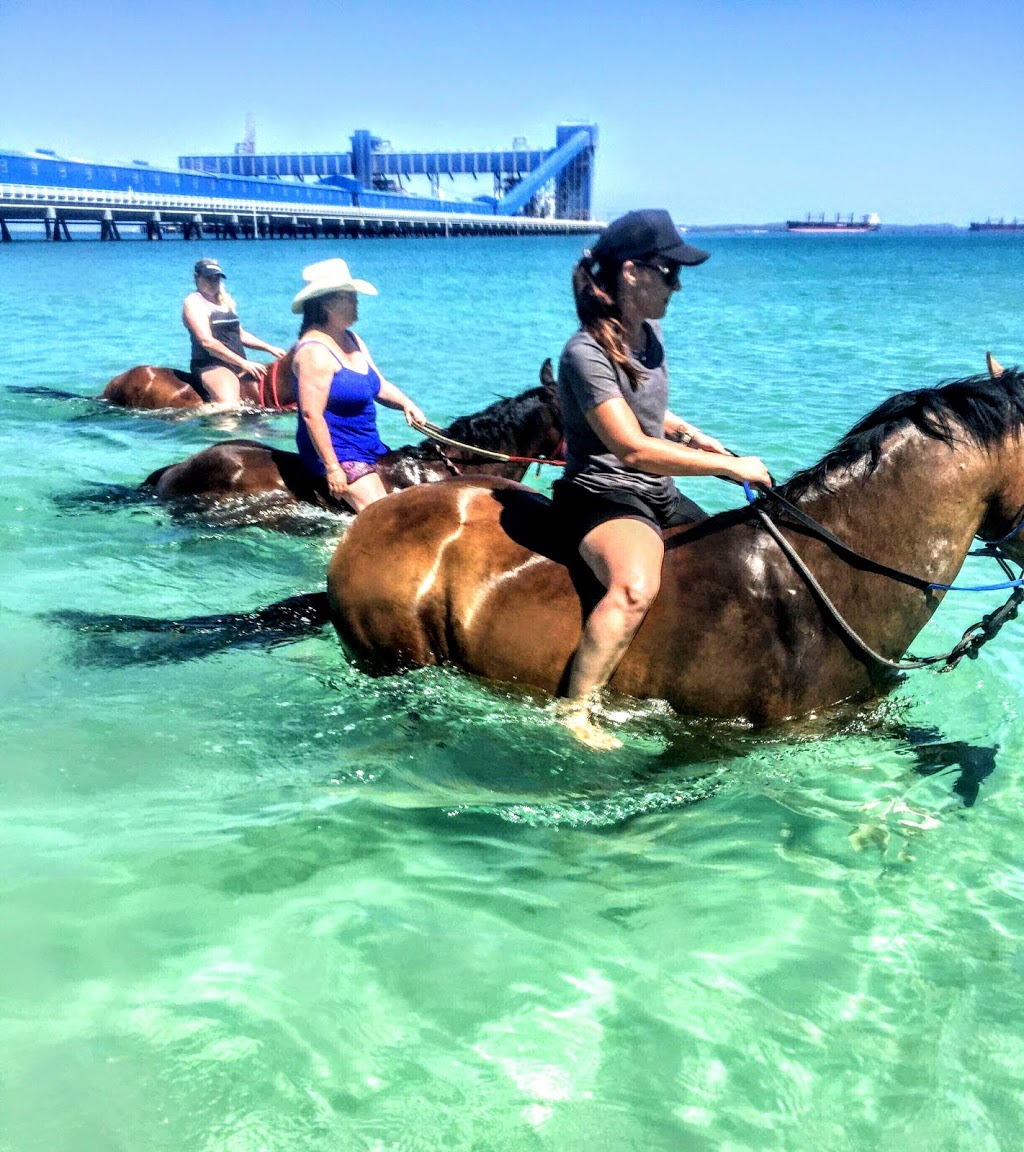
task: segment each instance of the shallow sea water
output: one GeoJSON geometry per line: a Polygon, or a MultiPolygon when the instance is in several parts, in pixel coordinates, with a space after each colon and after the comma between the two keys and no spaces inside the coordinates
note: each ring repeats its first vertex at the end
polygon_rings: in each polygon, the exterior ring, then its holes
{"type": "MultiPolygon", "coordinates": [[[[331,632],[292,643],[203,654],[188,636],[85,637],[47,614],[73,610],[171,618],[243,610],[319,587],[343,520],[304,537],[178,521],[151,503],[103,499],[218,438],[241,434],[288,446],[295,417],[173,419],[111,411],[87,398],[131,363],[185,364],[188,342],[177,316],[198,254],[221,258],[247,328],[285,346],[295,337],[288,306],[304,263],[338,253],[381,289],[359,322],[380,366],[440,423],[527,387],[574,328],[568,281],[576,239],[160,244],[17,241],[0,249],[0,606],[4,643],[0,690],[4,770],[0,775],[0,1151],[34,1152],[330,1150],[843,1149],[1016,1150],[1024,1082],[1024,901],[1021,706],[1024,642],[1015,626],[952,675],[917,674],[875,709],[828,736],[723,731],[677,720],[658,704],[614,703],[623,751],[590,755],[555,726],[544,701],[438,669],[374,680],[350,667],[331,632]]],[[[704,236],[715,258],[689,277],[665,324],[677,409],[739,450],[760,452],[780,479],[817,459],[858,417],[891,392],[981,371],[987,346],[1008,364],[1020,360],[1021,240],[1012,237],[870,235],[866,237],[704,236]]],[[[949,598],[914,650],[948,648],[994,598],[949,598]]],[[[708,480],[686,488],[712,510],[736,505],[736,490],[708,480]]],[[[393,413],[381,412],[385,440],[406,440],[393,413]]]]}

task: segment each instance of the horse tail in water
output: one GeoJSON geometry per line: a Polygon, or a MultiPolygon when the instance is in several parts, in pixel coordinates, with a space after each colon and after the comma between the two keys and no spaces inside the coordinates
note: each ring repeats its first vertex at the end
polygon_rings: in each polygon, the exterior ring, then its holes
{"type": "Polygon", "coordinates": [[[60,389],[43,386],[25,385],[9,385],[6,390],[11,393],[29,396],[34,396],[49,399],[83,401],[95,401],[98,397],[60,389]]]}
{"type": "Polygon", "coordinates": [[[141,664],[177,663],[201,658],[226,649],[249,646],[271,647],[301,639],[321,631],[331,620],[326,592],[298,594],[252,612],[200,616],[174,620],[131,615],[93,613],[71,610],[44,614],[44,618],[71,628],[77,633],[80,641],[79,656],[83,663],[113,667],[141,664]]]}

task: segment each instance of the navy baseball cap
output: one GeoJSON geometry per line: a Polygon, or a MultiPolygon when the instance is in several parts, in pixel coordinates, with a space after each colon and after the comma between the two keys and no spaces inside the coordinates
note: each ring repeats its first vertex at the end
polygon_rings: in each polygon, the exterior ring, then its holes
{"type": "Polygon", "coordinates": [[[209,258],[205,258],[197,261],[194,267],[194,275],[210,278],[218,277],[227,278],[218,262],[214,259],[209,258]]]}
{"type": "Polygon", "coordinates": [[[625,261],[657,256],[684,266],[696,266],[708,259],[710,253],[684,243],[668,211],[662,209],[633,210],[611,222],[603,232],[591,251],[593,259],[605,268],[621,265],[625,261]]]}

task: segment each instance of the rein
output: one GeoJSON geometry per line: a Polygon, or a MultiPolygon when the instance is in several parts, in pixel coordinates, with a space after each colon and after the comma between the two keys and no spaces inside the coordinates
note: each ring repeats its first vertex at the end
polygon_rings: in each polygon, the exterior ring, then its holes
{"type": "Polygon", "coordinates": [[[898,671],[910,671],[943,662],[942,673],[954,669],[963,657],[976,658],[980,648],[997,634],[1005,623],[1016,618],[1020,604],[1024,601],[1024,577],[1014,578],[1006,558],[999,549],[1001,545],[1016,535],[1024,518],[1019,518],[1012,530],[999,540],[986,543],[984,549],[971,554],[991,557],[997,560],[1009,580],[997,584],[965,587],[928,581],[863,556],[837,537],[832,532],[773,490],[762,487],[761,494],[775,501],[787,515],[857,566],[911,586],[930,596],[935,591],[985,591],[1012,588],[1011,594],[1002,605],[965,630],[960,640],[948,653],[922,657],[908,655],[904,660],[892,661],[872,649],[847,622],[793,547],[762,507],[757,507],[751,485],[743,483],[748,502],[761,523],[817,597],[843,635],[858,649],[877,663],[898,671]]]}
{"type": "MultiPolygon", "coordinates": [[[[414,421],[411,426],[429,438],[447,446],[459,449],[480,458],[506,463],[515,463],[545,465],[564,467],[564,461],[552,458],[511,455],[466,444],[447,436],[443,429],[429,422],[418,423],[414,421]]],[[[564,445],[564,439],[559,446],[564,445]]]]}

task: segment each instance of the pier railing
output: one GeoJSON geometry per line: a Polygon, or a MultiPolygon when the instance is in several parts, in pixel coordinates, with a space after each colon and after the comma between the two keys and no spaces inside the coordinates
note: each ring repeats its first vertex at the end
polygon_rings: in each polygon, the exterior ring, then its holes
{"type": "Polygon", "coordinates": [[[527,234],[592,233],[602,226],[593,222],[412,209],[351,206],[319,203],[284,203],[260,199],[222,198],[185,194],[56,187],[44,185],[0,183],[0,221],[38,221],[55,224],[53,238],[68,238],[67,221],[101,223],[103,239],[118,239],[116,223],[153,225],[149,235],[160,234],[159,225],[182,223],[186,235],[201,235],[204,224],[232,235],[317,234],[341,229],[351,234],[390,232],[394,234],[527,234]]]}

